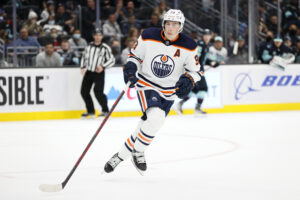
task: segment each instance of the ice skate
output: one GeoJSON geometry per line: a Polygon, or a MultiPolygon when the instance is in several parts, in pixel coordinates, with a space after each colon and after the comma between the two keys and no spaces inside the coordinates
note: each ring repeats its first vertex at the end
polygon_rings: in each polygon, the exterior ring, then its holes
{"type": "Polygon", "coordinates": [[[97,116],[98,117],[106,117],[108,114],[108,112],[100,112],[102,113],[97,116]]]}
{"type": "Polygon", "coordinates": [[[197,104],[195,108],[195,112],[194,110],[195,115],[203,115],[208,114],[200,108],[202,106],[198,104],[197,104]]]}
{"type": "Polygon", "coordinates": [[[118,153],[117,153],[105,164],[104,169],[104,171],[107,173],[111,173],[120,163],[121,162],[124,160],[122,159],[118,156],[118,153]]]}
{"type": "Polygon", "coordinates": [[[178,115],[182,115],[183,113],[182,107],[183,103],[181,100],[179,103],[178,103],[174,106],[174,110],[178,115]]]}
{"type": "Polygon", "coordinates": [[[139,152],[134,149],[133,148],[132,155],[132,161],[138,172],[139,172],[142,176],[145,171],[146,171],[147,167],[146,161],[145,159],[144,152],[139,152]]]}
{"type": "Polygon", "coordinates": [[[81,117],[83,119],[94,119],[95,118],[95,114],[94,113],[90,113],[86,112],[82,114],[81,117]]]}

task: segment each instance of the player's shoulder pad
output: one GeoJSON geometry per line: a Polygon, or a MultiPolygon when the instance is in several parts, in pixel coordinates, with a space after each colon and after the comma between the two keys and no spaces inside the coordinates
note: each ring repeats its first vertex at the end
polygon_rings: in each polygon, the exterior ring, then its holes
{"type": "Polygon", "coordinates": [[[150,40],[154,40],[161,41],[162,39],[161,35],[162,29],[163,28],[156,28],[152,27],[154,28],[148,28],[143,31],[142,35],[142,39],[145,40],[149,39],[150,40]]]}
{"type": "Polygon", "coordinates": [[[192,51],[196,49],[198,45],[197,44],[191,37],[184,34],[180,34],[179,38],[174,42],[174,45],[179,46],[188,50],[192,51]]]}

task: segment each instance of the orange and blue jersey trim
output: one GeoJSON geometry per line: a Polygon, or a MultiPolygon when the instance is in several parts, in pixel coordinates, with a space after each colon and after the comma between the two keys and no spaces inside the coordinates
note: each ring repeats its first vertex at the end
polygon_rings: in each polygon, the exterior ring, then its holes
{"type": "Polygon", "coordinates": [[[138,75],[139,79],[137,84],[135,85],[140,88],[141,88],[146,86],[151,87],[158,90],[160,92],[167,97],[169,97],[175,94],[175,87],[162,87],[161,85],[154,83],[146,78],[142,75],[139,72],[138,75]]]}
{"type": "MultiPolygon", "coordinates": [[[[169,42],[171,43],[168,45],[171,45],[175,47],[190,51],[195,51],[197,48],[197,44],[191,37],[181,33],[173,40],[169,42]]],[[[165,43],[166,39],[167,40],[164,35],[164,32],[162,28],[148,28],[144,30],[141,36],[141,39],[144,41],[149,41],[161,43],[165,43]]]]}
{"type": "Polygon", "coordinates": [[[147,103],[147,102],[144,91],[140,90],[136,92],[138,93],[138,99],[141,106],[143,112],[146,112],[147,108],[148,108],[147,103]]]}
{"type": "Polygon", "coordinates": [[[133,58],[137,60],[138,62],[142,64],[143,62],[143,60],[138,57],[130,51],[130,53],[128,55],[129,58],[133,58]]]}

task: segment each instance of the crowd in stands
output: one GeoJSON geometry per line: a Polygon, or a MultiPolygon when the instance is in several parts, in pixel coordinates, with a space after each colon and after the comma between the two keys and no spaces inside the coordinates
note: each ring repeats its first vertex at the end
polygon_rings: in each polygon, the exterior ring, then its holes
{"type": "MultiPolygon", "coordinates": [[[[275,54],[281,56],[288,53],[294,54],[295,58],[295,63],[300,63],[300,15],[299,2],[295,0],[282,0],[281,2],[282,20],[279,32],[277,31],[278,19],[277,12],[270,10],[265,9],[264,1],[259,2],[259,25],[258,30],[260,35],[262,35],[264,39],[257,48],[257,55],[260,62],[265,63],[269,63],[272,59],[275,54]]],[[[277,1],[273,0],[269,2],[274,5],[277,5],[277,1]]]]}
{"type": "MultiPolygon", "coordinates": [[[[19,66],[70,66],[79,65],[82,53],[87,44],[93,40],[92,33],[97,25],[96,14],[96,0],[17,0],[17,39],[15,45],[13,40],[12,0],[6,0],[4,4],[0,5],[0,66],[8,66],[12,65],[13,57],[13,50],[14,46],[19,47],[16,53],[19,66]]],[[[123,64],[130,49],[144,29],[150,27],[161,27],[161,23],[164,13],[168,10],[166,2],[163,0],[155,7],[151,8],[144,5],[142,0],[100,0],[100,20],[104,38],[102,40],[110,46],[118,64],[123,64]]],[[[277,23],[278,25],[277,13],[265,9],[264,1],[260,1],[258,9],[259,15],[258,30],[259,36],[262,41],[257,44],[257,62],[264,63],[269,63],[274,55],[282,55],[286,53],[291,53],[295,55],[295,63],[300,63],[300,12],[298,1],[294,0],[282,0],[282,25],[279,33],[277,33],[277,23]]],[[[214,33],[210,49],[210,54],[215,57],[217,62],[221,64],[230,63],[243,64],[248,62],[248,42],[247,15],[240,18],[241,22],[239,36],[235,42],[238,46],[234,50],[234,42],[229,41],[229,45],[224,45],[223,38],[219,36],[219,33],[214,33]],[[228,46],[227,50],[224,46],[228,46]]],[[[240,0],[241,7],[241,11],[247,10],[248,4],[246,0],[240,0]]],[[[193,31],[189,34],[196,40],[199,39],[199,33],[193,31]]],[[[212,4],[219,1],[212,1],[200,0],[212,4]]],[[[269,0],[275,5],[277,1],[269,0]]]]}

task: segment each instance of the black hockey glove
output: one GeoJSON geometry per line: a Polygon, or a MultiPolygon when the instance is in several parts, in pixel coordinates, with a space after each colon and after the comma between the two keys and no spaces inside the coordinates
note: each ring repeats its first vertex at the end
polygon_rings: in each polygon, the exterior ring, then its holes
{"type": "Polygon", "coordinates": [[[192,77],[189,74],[185,73],[186,74],[182,74],[179,79],[175,85],[176,94],[179,98],[183,99],[190,93],[194,86],[194,81],[192,77]]]}
{"type": "Polygon", "coordinates": [[[130,81],[131,83],[129,87],[132,88],[136,85],[135,84],[138,80],[138,78],[136,76],[137,67],[136,64],[130,61],[128,62],[124,65],[123,70],[124,80],[127,85],[127,82],[130,81]]]}

